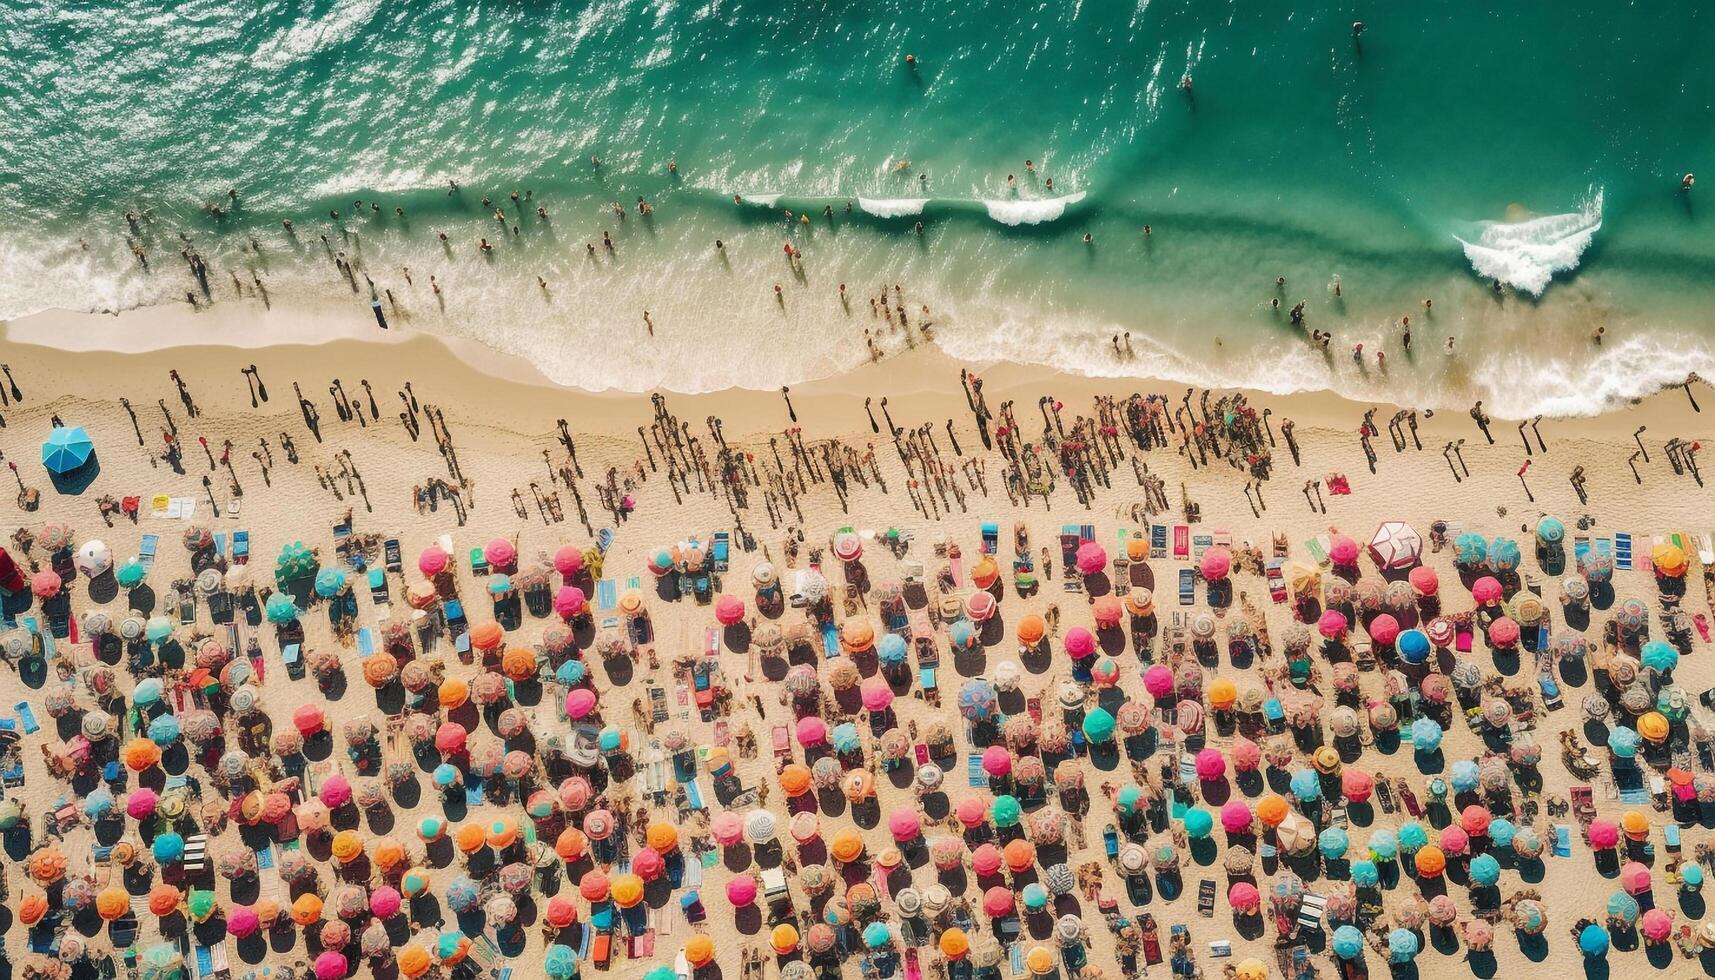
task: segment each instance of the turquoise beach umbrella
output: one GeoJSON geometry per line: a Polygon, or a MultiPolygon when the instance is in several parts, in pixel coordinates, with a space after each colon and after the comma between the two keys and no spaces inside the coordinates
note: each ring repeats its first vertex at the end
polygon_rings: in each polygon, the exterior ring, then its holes
{"type": "Polygon", "coordinates": [[[1208,837],[1212,830],[1213,824],[1213,817],[1208,811],[1200,808],[1191,808],[1186,811],[1183,820],[1185,832],[1192,839],[1202,839],[1208,837]]]}
{"type": "Polygon", "coordinates": [[[1614,894],[1608,901],[1606,908],[1609,916],[1618,918],[1624,922],[1628,927],[1635,923],[1640,913],[1640,906],[1636,899],[1622,890],[1614,894]]]}
{"type": "Polygon", "coordinates": [[[1128,785],[1121,788],[1117,797],[1117,802],[1120,812],[1124,815],[1131,815],[1135,813],[1143,796],[1142,789],[1135,785],[1128,785]]]}
{"type": "Polygon", "coordinates": [[[163,682],[158,678],[145,678],[137,683],[133,691],[133,701],[136,705],[144,707],[151,706],[159,702],[163,694],[163,682]]]}
{"type": "Polygon", "coordinates": [[[1536,529],[1537,539],[1546,544],[1558,543],[1563,540],[1565,529],[1563,522],[1558,518],[1550,516],[1545,516],[1539,522],[1536,529]]]}
{"type": "Polygon", "coordinates": [[[1677,666],[1679,659],[1679,654],[1673,647],[1664,642],[1657,640],[1644,644],[1640,658],[1643,666],[1659,673],[1669,672],[1677,666]]]}
{"type": "Polygon", "coordinates": [[[862,744],[861,739],[854,724],[849,722],[845,722],[835,726],[830,735],[830,741],[837,753],[846,754],[858,751],[862,744]]]}
{"type": "Polygon", "coordinates": [[[129,589],[134,588],[142,583],[146,577],[147,569],[142,563],[132,560],[121,565],[116,572],[116,580],[121,587],[129,589]]]}
{"type": "Polygon", "coordinates": [[[1687,891],[1699,891],[1704,881],[1704,873],[1700,865],[1687,863],[1681,866],[1681,874],[1683,886],[1687,891]]]}
{"type": "Polygon", "coordinates": [[[347,577],[344,572],[332,567],[325,567],[318,572],[315,579],[314,588],[317,595],[323,598],[330,598],[336,595],[346,587],[347,577]]]}
{"type": "Polygon", "coordinates": [[[1640,737],[1633,729],[1622,727],[1616,727],[1610,730],[1607,741],[1609,749],[1617,756],[1623,758],[1631,758],[1635,756],[1639,745],[1640,737]]]}
{"type": "Polygon", "coordinates": [[[1443,731],[1440,725],[1432,719],[1425,717],[1420,717],[1413,722],[1410,733],[1413,746],[1417,752],[1430,753],[1438,749],[1443,737],[1443,731]]]}
{"type": "Polygon", "coordinates": [[[1318,839],[1318,845],[1322,854],[1329,859],[1338,859],[1344,856],[1349,848],[1349,837],[1346,831],[1337,827],[1328,827],[1321,832],[1318,839]]]}
{"type": "Polygon", "coordinates": [[[1096,743],[1106,742],[1112,739],[1115,729],[1115,717],[1105,709],[1099,706],[1090,710],[1083,719],[1082,729],[1087,739],[1096,743]]]}
{"type": "Polygon", "coordinates": [[[871,949],[879,949],[889,945],[891,938],[889,931],[886,925],[880,922],[871,922],[863,930],[863,939],[867,947],[871,949]]]}
{"type": "Polygon", "coordinates": [[[951,627],[949,631],[950,639],[953,646],[962,648],[970,645],[975,635],[973,625],[965,620],[957,620],[951,627]]]}
{"type": "Polygon", "coordinates": [[[1497,537],[1490,542],[1488,550],[1488,562],[1495,571],[1511,571],[1517,569],[1521,560],[1520,548],[1516,541],[1503,537],[1497,537]]]}
{"type": "Polygon", "coordinates": [[[1455,557],[1458,564],[1466,566],[1479,565],[1486,561],[1488,552],[1487,542],[1482,536],[1473,532],[1467,531],[1460,534],[1455,540],[1455,557]]]}
{"type": "Polygon", "coordinates": [[[99,786],[89,792],[83,801],[83,811],[93,820],[101,820],[111,814],[115,807],[116,800],[111,790],[104,786],[99,786]]]}
{"type": "Polygon", "coordinates": [[[1383,828],[1375,831],[1371,834],[1367,846],[1368,851],[1378,860],[1387,861],[1394,860],[1398,855],[1400,847],[1400,842],[1397,836],[1390,830],[1383,828]]]}
{"type": "Polygon", "coordinates": [[[497,573],[490,577],[487,584],[488,591],[491,595],[502,596],[512,591],[513,587],[511,577],[504,573],[497,573]]]}
{"type": "Polygon", "coordinates": [[[436,786],[444,788],[455,785],[459,781],[460,775],[458,768],[450,763],[440,763],[432,773],[432,780],[436,786]]]}
{"type": "Polygon", "coordinates": [[[547,976],[559,980],[566,980],[576,974],[578,969],[578,956],[570,947],[554,943],[548,947],[543,960],[543,968],[547,976]]]}
{"type": "Polygon", "coordinates": [[[1049,896],[1045,887],[1040,882],[1030,882],[1023,889],[1022,896],[1026,909],[1039,910],[1046,906],[1049,896]]]}
{"type": "Polygon", "coordinates": [[[1501,868],[1498,861],[1494,856],[1487,854],[1482,854],[1473,859],[1469,867],[1469,874],[1472,881],[1478,885],[1487,886],[1495,885],[1498,881],[1501,873],[1501,868]]]}
{"type": "Polygon", "coordinates": [[[266,605],[266,614],[269,622],[279,625],[287,624],[296,621],[299,616],[299,611],[290,597],[282,593],[275,593],[268,598],[266,605]]]}
{"type": "Polygon", "coordinates": [[[1398,839],[1400,847],[1405,852],[1414,853],[1428,844],[1429,839],[1427,830],[1420,824],[1414,821],[1402,825],[1398,831],[1398,839]]]}
{"type": "Polygon", "coordinates": [[[1339,958],[1347,960],[1354,959],[1362,955],[1364,948],[1364,940],[1363,933],[1352,925],[1341,925],[1335,931],[1332,938],[1332,949],[1339,958]]]}
{"type": "Polygon", "coordinates": [[[598,744],[601,751],[606,752],[614,752],[619,750],[622,741],[620,732],[617,727],[610,726],[601,731],[598,737],[598,744]]]}
{"type": "Polygon", "coordinates": [[[570,685],[575,685],[581,682],[586,675],[587,669],[582,661],[576,660],[568,660],[556,670],[556,680],[563,684],[570,685]]]}
{"type": "Polygon", "coordinates": [[[1388,934],[1388,945],[1390,962],[1397,963],[1406,963],[1412,961],[1419,952],[1420,944],[1416,935],[1408,930],[1402,929],[1396,929],[1388,934]]]}
{"type": "Polygon", "coordinates": [[[996,826],[1002,828],[1012,827],[1018,824],[1021,816],[1021,806],[1017,798],[1009,794],[1003,794],[996,797],[991,809],[991,816],[996,826]]]}
{"type": "Polygon", "coordinates": [[[275,575],[277,584],[282,587],[289,583],[309,577],[316,573],[318,565],[316,558],[309,548],[301,541],[294,541],[284,546],[277,560],[275,575]]]}
{"type": "Polygon", "coordinates": [[[152,643],[158,643],[163,641],[171,635],[173,628],[173,624],[171,620],[164,616],[157,615],[150,618],[145,624],[145,638],[152,643]]]}
{"type": "Polygon", "coordinates": [[[87,463],[93,454],[93,444],[85,428],[81,426],[67,427],[60,426],[53,429],[48,438],[42,445],[42,463],[52,474],[61,475],[73,471],[87,463]]]}
{"type": "Polygon", "coordinates": [[[1374,862],[1367,860],[1360,860],[1352,863],[1351,868],[1351,874],[1354,884],[1361,887],[1375,887],[1380,881],[1379,869],[1374,862]]]}
{"type": "Polygon", "coordinates": [[[1292,774],[1290,778],[1290,789],[1293,795],[1301,801],[1308,802],[1319,800],[1322,794],[1320,780],[1317,774],[1311,770],[1302,770],[1292,774]]]}
{"type": "Polygon", "coordinates": [[[150,740],[159,746],[165,747],[177,742],[181,733],[181,724],[178,718],[170,714],[164,714],[157,717],[150,722],[147,733],[150,740]]]}
{"type": "Polygon", "coordinates": [[[1493,844],[1498,847],[1509,847],[1517,833],[1517,827],[1509,820],[1503,817],[1496,817],[1491,822],[1488,833],[1493,844]]]}
{"type": "Polygon", "coordinates": [[[1610,946],[1610,938],[1606,930],[1600,926],[1595,924],[1586,925],[1579,935],[1578,940],[1581,951],[1585,956],[1595,958],[1605,956],[1610,946]]]}
{"type": "Polygon", "coordinates": [[[676,980],[676,974],[672,968],[664,965],[651,968],[644,976],[644,980],[676,980]]]}

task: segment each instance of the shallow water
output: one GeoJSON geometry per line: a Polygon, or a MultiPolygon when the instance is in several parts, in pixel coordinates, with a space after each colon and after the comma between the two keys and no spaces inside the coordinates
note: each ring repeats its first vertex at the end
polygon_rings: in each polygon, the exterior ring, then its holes
{"type": "Polygon", "coordinates": [[[1715,250],[1698,197],[1676,189],[1715,149],[1710,11],[1583,4],[1256,5],[1158,0],[1136,3],[836,3],[813,9],[756,2],[385,3],[370,1],[135,3],[0,5],[0,199],[0,316],[49,307],[118,309],[201,291],[178,257],[181,230],[211,263],[214,298],[234,296],[230,270],[260,274],[277,303],[296,294],[350,298],[353,317],[367,318],[368,284],[354,292],[330,260],[340,250],[398,304],[395,320],[530,355],[554,378],[595,388],[769,386],[861,363],[867,327],[897,350],[904,333],[871,316],[867,297],[897,282],[915,325],[928,305],[937,341],[959,358],[1006,358],[1096,373],[1384,395],[1429,405],[1485,394],[1499,410],[1586,411],[1712,366],[1703,318],[1715,250]],[[1312,350],[1284,313],[1302,299],[1308,327],[1334,333],[1329,355],[1312,350]],[[126,210],[150,211],[135,236],[149,248],[152,272],[131,258],[126,210]],[[801,279],[781,256],[787,240],[804,253],[801,279]],[[1128,330],[1135,354],[1116,358],[1109,339],[1128,330]],[[1399,317],[1410,314],[1415,348],[1403,351],[1399,317]],[[505,208],[507,229],[480,202],[488,194],[505,208]]]}

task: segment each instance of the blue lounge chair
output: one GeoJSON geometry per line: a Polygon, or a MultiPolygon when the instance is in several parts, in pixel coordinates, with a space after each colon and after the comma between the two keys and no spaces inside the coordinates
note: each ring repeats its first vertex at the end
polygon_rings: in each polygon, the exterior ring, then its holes
{"type": "Polygon", "coordinates": [[[140,546],[139,561],[146,568],[151,568],[155,560],[159,541],[158,535],[151,533],[147,533],[142,536],[140,546]]]}

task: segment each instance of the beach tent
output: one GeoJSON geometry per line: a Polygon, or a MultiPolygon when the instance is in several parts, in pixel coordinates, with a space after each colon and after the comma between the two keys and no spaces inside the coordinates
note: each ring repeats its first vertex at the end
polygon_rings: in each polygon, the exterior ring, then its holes
{"type": "Polygon", "coordinates": [[[61,475],[72,472],[87,463],[93,455],[93,443],[83,426],[67,427],[55,427],[47,440],[42,445],[42,463],[52,474],[61,475]]]}

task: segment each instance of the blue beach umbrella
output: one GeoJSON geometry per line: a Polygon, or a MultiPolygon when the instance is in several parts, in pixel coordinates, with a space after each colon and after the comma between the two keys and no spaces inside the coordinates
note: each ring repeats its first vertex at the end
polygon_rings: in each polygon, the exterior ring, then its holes
{"type": "Polygon", "coordinates": [[[1476,763],[1470,760],[1459,760],[1451,766],[1450,780],[1455,792],[1464,792],[1474,790],[1479,786],[1479,769],[1476,763]]]}
{"type": "Polygon", "coordinates": [[[1354,959],[1362,955],[1364,948],[1364,940],[1363,933],[1352,925],[1342,925],[1335,930],[1332,939],[1332,949],[1339,958],[1347,960],[1354,959]]]}
{"type": "Polygon", "coordinates": [[[1426,753],[1434,752],[1439,746],[1443,737],[1443,731],[1440,725],[1432,719],[1425,717],[1420,717],[1413,722],[1410,732],[1412,745],[1416,751],[1426,753]]]}
{"type": "Polygon", "coordinates": [[[111,790],[104,786],[98,786],[86,795],[83,802],[83,809],[86,815],[93,820],[101,820],[112,813],[117,802],[111,790]]]}
{"type": "Polygon", "coordinates": [[[120,565],[115,574],[116,580],[121,587],[128,588],[134,588],[143,582],[147,573],[146,567],[138,561],[132,560],[120,565]]]}
{"type": "Polygon", "coordinates": [[[1586,925],[1579,935],[1578,940],[1581,952],[1588,957],[1596,958],[1605,956],[1610,946],[1610,938],[1606,930],[1600,926],[1595,924],[1586,925]]]}
{"type": "Polygon", "coordinates": [[[907,655],[907,645],[905,639],[897,634],[889,633],[881,638],[877,645],[877,655],[880,663],[895,666],[905,662],[907,655]]]}
{"type": "Polygon", "coordinates": [[[1557,543],[1563,540],[1565,528],[1563,522],[1558,518],[1550,516],[1545,516],[1539,522],[1536,529],[1537,538],[1545,544],[1557,543]]]}
{"type": "Polygon", "coordinates": [[[1498,847],[1506,847],[1510,846],[1517,833],[1517,828],[1511,821],[1503,817],[1497,817],[1492,820],[1488,831],[1491,842],[1498,847]]]}
{"type": "Polygon", "coordinates": [[[1705,875],[1700,865],[1687,863],[1681,866],[1681,872],[1682,883],[1685,890],[1695,892],[1700,890],[1704,881],[1705,875]]]}
{"type": "Polygon", "coordinates": [[[1498,860],[1490,854],[1482,854],[1473,859],[1469,867],[1469,874],[1472,881],[1476,884],[1484,886],[1492,886],[1498,882],[1501,870],[1498,860]]]}
{"type": "Polygon", "coordinates": [[[1297,799],[1304,802],[1312,802],[1320,799],[1322,794],[1318,774],[1311,770],[1302,770],[1292,774],[1290,778],[1290,790],[1297,799]]]}
{"type": "Polygon", "coordinates": [[[1427,830],[1420,824],[1414,821],[1402,825],[1398,831],[1398,839],[1401,849],[1409,853],[1414,853],[1428,844],[1429,839],[1427,830]]]}
{"type": "Polygon", "coordinates": [[[299,611],[290,597],[282,593],[275,593],[268,598],[266,605],[266,614],[269,621],[277,625],[281,625],[293,622],[299,617],[299,611]]]}
{"type": "Polygon", "coordinates": [[[1032,910],[1040,910],[1046,906],[1049,898],[1047,890],[1040,882],[1030,882],[1023,887],[1022,896],[1025,907],[1032,910]]]}
{"type": "Polygon", "coordinates": [[[1467,531],[1460,534],[1455,540],[1455,557],[1458,564],[1466,566],[1480,565],[1487,559],[1488,549],[1486,540],[1480,535],[1473,532],[1467,531]]]}
{"type": "Polygon", "coordinates": [[[511,577],[504,573],[498,573],[491,576],[488,581],[487,587],[490,594],[496,596],[502,596],[512,591],[513,587],[511,577]]]}
{"type": "Polygon", "coordinates": [[[863,930],[863,939],[867,947],[871,949],[878,949],[888,946],[891,940],[891,936],[886,925],[880,922],[871,922],[863,930]]]}
{"type": "Polygon", "coordinates": [[[432,781],[437,787],[446,788],[456,785],[460,780],[461,775],[459,769],[451,763],[440,763],[432,773],[432,781]]]}
{"type": "Polygon", "coordinates": [[[1512,571],[1517,569],[1521,560],[1520,548],[1516,541],[1503,537],[1497,537],[1490,542],[1488,550],[1488,562],[1495,571],[1512,571]]]}
{"type": "Polygon", "coordinates": [[[855,725],[849,721],[835,726],[830,735],[830,742],[838,753],[845,754],[855,752],[861,748],[862,742],[855,725]]]}
{"type": "Polygon", "coordinates": [[[87,463],[93,454],[93,444],[84,426],[56,427],[42,445],[42,463],[51,473],[59,475],[71,472],[87,463]]]}
{"type": "Polygon", "coordinates": [[[153,705],[159,702],[163,695],[163,682],[158,678],[145,678],[137,683],[133,691],[133,701],[136,705],[145,707],[153,705]]]}
{"type": "Polygon", "coordinates": [[[151,845],[151,851],[155,860],[160,863],[170,863],[180,861],[184,856],[186,845],[182,835],[171,832],[161,834],[155,838],[151,845]]]}
{"type": "Polygon", "coordinates": [[[558,944],[549,945],[544,957],[543,966],[546,975],[557,980],[567,980],[576,974],[578,967],[578,956],[570,947],[558,944]]]}
{"type": "Polygon", "coordinates": [[[1186,811],[1183,820],[1186,834],[1192,839],[1202,839],[1208,837],[1212,830],[1213,824],[1213,817],[1208,811],[1200,808],[1191,808],[1186,811]]]}
{"type": "Polygon", "coordinates": [[[587,669],[581,660],[568,660],[556,670],[556,680],[563,684],[572,685],[580,683],[586,675],[587,669]]]}
{"type": "Polygon", "coordinates": [[[953,646],[962,648],[970,645],[974,637],[974,627],[967,620],[958,620],[952,624],[949,631],[950,639],[953,646]]]}
{"type": "Polygon", "coordinates": [[[1405,662],[1418,666],[1427,660],[1431,646],[1429,639],[1424,631],[1413,628],[1400,633],[1396,641],[1396,648],[1405,662]]]}
{"type": "Polygon", "coordinates": [[[150,740],[159,746],[165,747],[173,744],[178,741],[181,733],[181,725],[178,718],[170,714],[164,714],[157,717],[150,722],[147,733],[150,740]]]}

